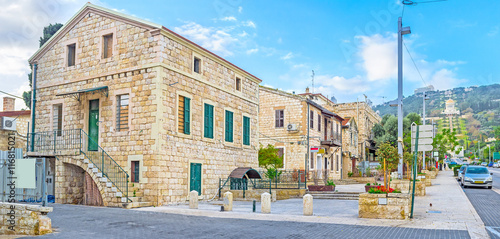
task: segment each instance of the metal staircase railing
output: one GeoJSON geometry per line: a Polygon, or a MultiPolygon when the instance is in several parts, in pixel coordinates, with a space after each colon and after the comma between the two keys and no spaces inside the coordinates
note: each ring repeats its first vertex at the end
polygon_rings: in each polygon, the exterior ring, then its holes
{"type": "Polygon", "coordinates": [[[106,151],[85,132],[81,129],[74,129],[70,130],[51,131],[31,133],[28,134],[27,151],[56,156],[59,155],[77,155],[82,154],[108,179],[117,190],[117,192],[121,192],[123,197],[127,198],[127,201],[131,201],[128,197],[128,182],[129,176],[127,172],[117,163],[113,159],[106,151]],[[92,150],[89,150],[89,145],[92,145],[92,150]]]}

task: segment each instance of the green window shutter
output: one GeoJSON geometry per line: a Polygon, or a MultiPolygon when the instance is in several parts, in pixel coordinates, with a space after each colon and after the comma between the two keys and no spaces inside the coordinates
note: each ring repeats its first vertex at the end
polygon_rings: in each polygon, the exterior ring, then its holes
{"type": "Polygon", "coordinates": [[[190,133],[190,98],[185,97],[184,102],[184,133],[189,135],[190,133]]]}
{"type": "Polygon", "coordinates": [[[243,118],[243,144],[246,145],[250,145],[250,118],[245,116],[243,118]]]}
{"type": "Polygon", "coordinates": [[[209,138],[213,138],[213,106],[208,104],[205,104],[205,108],[204,113],[205,113],[204,120],[204,137],[209,138]]]}
{"type": "Polygon", "coordinates": [[[228,142],[233,142],[233,112],[227,111],[226,111],[226,119],[225,126],[226,124],[225,131],[225,140],[228,142]]]}

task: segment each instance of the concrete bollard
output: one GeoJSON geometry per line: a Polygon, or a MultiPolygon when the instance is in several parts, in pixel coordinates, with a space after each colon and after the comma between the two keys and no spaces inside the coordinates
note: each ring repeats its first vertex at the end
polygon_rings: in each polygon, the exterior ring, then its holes
{"type": "Polygon", "coordinates": [[[307,194],[303,196],[303,212],[304,216],[312,216],[313,214],[313,196],[309,194],[307,194]]]}
{"type": "Polygon", "coordinates": [[[270,194],[266,192],[261,195],[261,213],[271,213],[271,194],[270,194]]]}
{"type": "Polygon", "coordinates": [[[224,206],[223,204],[224,208],[224,211],[232,211],[233,203],[233,194],[231,192],[228,192],[224,193],[224,206]]]}
{"type": "Polygon", "coordinates": [[[198,192],[195,190],[194,190],[189,193],[189,208],[192,209],[198,209],[198,192]]]}

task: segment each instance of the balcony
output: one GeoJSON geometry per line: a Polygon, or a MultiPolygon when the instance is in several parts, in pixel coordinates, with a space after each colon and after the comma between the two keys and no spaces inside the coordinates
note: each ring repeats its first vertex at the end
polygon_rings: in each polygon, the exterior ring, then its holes
{"type": "Polygon", "coordinates": [[[334,146],[338,146],[339,148],[342,144],[341,141],[341,134],[337,133],[331,133],[331,134],[323,136],[321,140],[321,145],[330,146],[330,147],[334,146]]]}

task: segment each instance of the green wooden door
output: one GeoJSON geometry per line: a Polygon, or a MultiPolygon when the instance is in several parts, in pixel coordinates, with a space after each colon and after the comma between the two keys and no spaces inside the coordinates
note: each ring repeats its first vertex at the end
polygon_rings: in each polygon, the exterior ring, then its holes
{"type": "Polygon", "coordinates": [[[88,150],[91,151],[97,151],[98,149],[99,127],[99,100],[98,99],[89,101],[89,132],[89,136],[90,138],[88,144],[88,150]]]}
{"type": "Polygon", "coordinates": [[[199,163],[191,163],[190,166],[190,191],[195,190],[197,191],[200,196],[201,194],[201,164],[199,163]]]}

